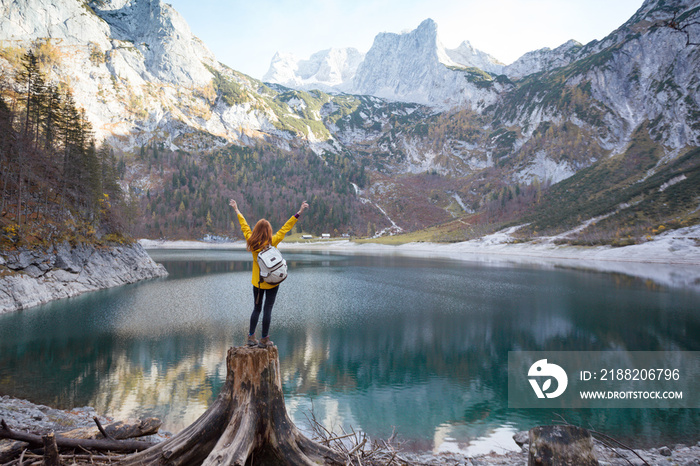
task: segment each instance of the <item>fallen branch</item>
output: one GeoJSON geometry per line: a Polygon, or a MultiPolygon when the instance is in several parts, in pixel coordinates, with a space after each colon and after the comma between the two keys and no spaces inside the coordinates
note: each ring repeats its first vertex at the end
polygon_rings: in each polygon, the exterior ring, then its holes
{"type": "Polygon", "coordinates": [[[312,404],[310,411],[305,414],[310,427],[314,434],[315,440],[328,446],[341,453],[347,466],[378,465],[388,466],[393,465],[420,466],[424,464],[402,458],[399,454],[400,443],[396,442],[397,433],[394,429],[389,440],[371,441],[364,432],[357,433],[351,426],[349,434],[340,426],[340,435],[322,425],[317,419],[314,412],[312,404]]]}
{"type": "Polygon", "coordinates": [[[93,419],[97,426],[100,432],[103,436],[103,437],[107,439],[114,440],[105,430],[99,420],[97,416],[94,416],[93,419]]]}
{"type": "MultiPolygon", "coordinates": [[[[104,433],[102,433],[94,427],[80,428],[65,432],[61,432],[60,435],[66,438],[84,439],[97,438],[100,434],[104,437],[111,438],[115,440],[122,440],[156,434],[162,423],[158,418],[148,418],[143,420],[119,421],[115,422],[103,427],[104,433]]],[[[96,420],[96,425],[99,421],[100,420],[96,420]]]]}
{"type": "MultiPolygon", "coordinates": [[[[107,437],[116,440],[122,440],[156,434],[162,423],[158,418],[147,418],[142,420],[137,420],[119,421],[103,426],[104,433],[100,433],[99,426],[84,427],[58,433],[62,438],[81,439],[98,439],[106,433],[107,437]]],[[[0,444],[0,465],[5,466],[11,464],[20,464],[16,460],[20,455],[28,446],[27,442],[17,441],[0,444]]]]}
{"type": "MultiPolygon", "coordinates": [[[[149,442],[130,440],[116,440],[102,439],[98,440],[92,439],[76,439],[57,436],[56,441],[58,447],[62,448],[71,449],[84,448],[101,451],[130,452],[144,450],[154,445],[149,442]]],[[[9,439],[21,441],[40,447],[43,446],[43,440],[41,436],[27,433],[11,431],[4,420],[0,420],[0,439],[9,439]]]]}

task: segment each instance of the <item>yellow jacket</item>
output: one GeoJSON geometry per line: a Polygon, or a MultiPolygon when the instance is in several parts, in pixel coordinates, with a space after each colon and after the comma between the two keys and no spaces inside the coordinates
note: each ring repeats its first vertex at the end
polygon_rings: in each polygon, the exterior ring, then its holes
{"type": "MultiPolygon", "coordinates": [[[[264,282],[259,283],[260,270],[257,261],[258,251],[252,251],[253,257],[252,284],[256,287],[262,289],[270,289],[279,285],[277,284],[271,284],[264,282]]],[[[273,235],[271,244],[276,247],[284,238],[286,234],[293,228],[297,221],[297,217],[293,216],[273,235]]],[[[246,240],[252,235],[252,231],[243,215],[239,213],[238,218],[242,231],[246,240]]]]}

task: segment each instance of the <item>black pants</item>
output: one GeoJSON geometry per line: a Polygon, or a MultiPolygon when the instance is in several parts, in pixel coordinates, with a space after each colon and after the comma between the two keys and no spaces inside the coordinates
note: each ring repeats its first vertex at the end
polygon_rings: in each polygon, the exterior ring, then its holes
{"type": "Polygon", "coordinates": [[[254,300],[254,308],[250,320],[249,334],[253,335],[257,326],[261,310],[263,310],[262,333],[263,338],[268,336],[271,319],[272,308],[275,301],[279,286],[269,289],[261,289],[254,286],[253,288],[254,300]]]}

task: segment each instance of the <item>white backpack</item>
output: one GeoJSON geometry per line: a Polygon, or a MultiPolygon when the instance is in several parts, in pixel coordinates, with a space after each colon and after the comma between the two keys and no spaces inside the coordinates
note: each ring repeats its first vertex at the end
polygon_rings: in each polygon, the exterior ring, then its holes
{"type": "Polygon", "coordinates": [[[259,284],[263,281],[270,284],[279,284],[287,278],[288,270],[287,264],[280,252],[276,247],[269,245],[258,253],[257,260],[260,270],[260,279],[259,284]]]}

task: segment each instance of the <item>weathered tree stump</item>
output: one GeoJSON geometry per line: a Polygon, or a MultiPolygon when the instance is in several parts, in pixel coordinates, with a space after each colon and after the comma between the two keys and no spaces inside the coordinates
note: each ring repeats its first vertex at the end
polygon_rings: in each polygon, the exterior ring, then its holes
{"type": "Polygon", "coordinates": [[[598,461],[593,448],[593,440],[589,431],[581,427],[570,425],[552,425],[550,426],[539,426],[532,428],[529,432],[529,455],[528,466],[598,466],[598,461]]]}
{"type": "Polygon", "coordinates": [[[199,419],[175,436],[142,452],[130,455],[120,465],[147,465],[156,464],[179,465],[298,465],[343,464],[343,459],[340,454],[307,438],[300,433],[287,414],[283,396],[277,347],[271,347],[266,349],[242,347],[229,349],[227,357],[227,376],[225,384],[216,400],[199,419]]]}

